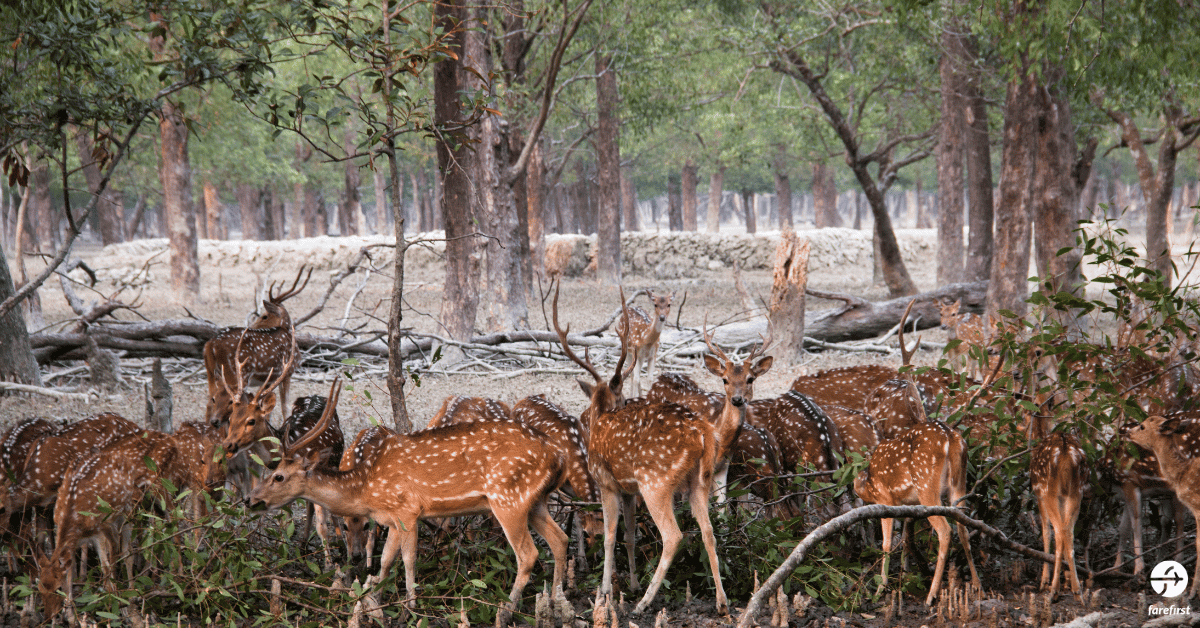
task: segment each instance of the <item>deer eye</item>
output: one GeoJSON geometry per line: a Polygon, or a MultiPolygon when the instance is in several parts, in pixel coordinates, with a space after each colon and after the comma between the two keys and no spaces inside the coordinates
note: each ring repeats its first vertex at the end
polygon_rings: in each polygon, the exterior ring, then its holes
{"type": "Polygon", "coordinates": [[[257,420],[252,419],[250,420],[249,420],[247,424],[248,426],[252,426],[255,425],[256,421],[257,420]]]}
{"type": "Polygon", "coordinates": [[[277,482],[283,482],[285,478],[283,474],[276,474],[274,477],[274,481],[277,482]]]}
{"type": "Polygon", "coordinates": [[[755,378],[756,377],[748,377],[746,381],[747,384],[751,384],[754,382],[755,378]]]}
{"type": "Polygon", "coordinates": [[[728,383],[729,383],[727,378],[722,378],[723,384],[728,385],[728,383]]]}

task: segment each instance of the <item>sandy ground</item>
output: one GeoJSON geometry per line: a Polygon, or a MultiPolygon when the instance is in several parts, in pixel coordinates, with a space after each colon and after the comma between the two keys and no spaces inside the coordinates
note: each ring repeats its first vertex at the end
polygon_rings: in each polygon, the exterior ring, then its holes
{"type": "MultiPolygon", "coordinates": [[[[440,363],[421,375],[421,385],[409,388],[408,407],[415,424],[422,427],[447,395],[462,394],[492,397],[511,402],[532,394],[543,394],[577,414],[587,402],[569,372],[529,372],[528,364],[520,375],[480,365],[467,372],[446,374],[446,365],[440,363]]],[[[793,617],[793,625],[884,626],[967,625],[978,621],[980,626],[1034,625],[1043,623],[1030,614],[1023,586],[998,587],[994,582],[987,586],[1003,591],[988,612],[996,611],[997,624],[985,618],[940,623],[918,600],[908,599],[905,614],[887,615],[879,608],[835,616],[816,605],[801,619],[793,617]]],[[[679,324],[689,328],[742,317],[730,271],[704,271],[696,278],[663,282],[642,276],[627,276],[623,285],[627,294],[642,288],[674,292],[679,324]]],[[[330,334],[345,328],[383,329],[392,279],[389,269],[383,268],[365,278],[360,274],[344,282],[333,294],[322,312],[303,327],[309,331],[330,334]]],[[[239,267],[216,268],[203,267],[200,299],[189,312],[222,325],[241,325],[254,307],[256,291],[271,280],[292,280],[295,268],[278,268],[268,276],[258,276],[239,267]]],[[[139,422],[144,414],[142,383],[149,378],[146,361],[129,361],[124,366],[129,389],[91,402],[55,401],[39,397],[0,398],[0,425],[34,414],[73,420],[100,411],[114,411],[139,422]]],[[[373,418],[388,421],[389,411],[379,403],[387,397],[380,363],[367,360],[361,365],[340,369],[354,375],[355,394],[343,394],[339,410],[346,434],[353,435],[373,418]]],[[[560,307],[561,319],[576,331],[601,325],[619,304],[617,289],[586,278],[564,280],[560,307]]],[[[405,287],[405,323],[420,331],[437,332],[436,320],[442,297],[442,279],[439,268],[408,268],[405,287]]],[[[858,363],[900,364],[900,357],[866,353],[825,352],[811,355],[803,364],[777,367],[754,385],[759,397],[778,395],[801,372],[858,363]]],[[[167,365],[174,389],[175,422],[200,419],[204,407],[206,387],[202,365],[196,360],[176,360],[167,365]]],[[[870,299],[886,297],[885,287],[872,284],[869,273],[828,270],[809,277],[812,288],[850,293],[870,299]]],[[[159,281],[141,287],[136,315],[148,319],[179,318],[189,316],[159,281]]],[[[1136,625],[1136,592],[1146,590],[1145,586],[1131,589],[1105,590],[1097,596],[1097,609],[1121,614],[1107,625],[1136,625]]],[[[726,625],[730,619],[713,616],[711,600],[700,599],[693,605],[670,609],[671,625],[726,625]]],[[[334,369],[305,368],[298,371],[292,382],[292,397],[327,393],[334,369]]],[[[329,284],[330,271],[319,271],[305,291],[286,304],[293,317],[313,309],[329,284]]],[[[72,316],[56,284],[43,288],[44,313],[48,327],[72,316]]],[[[549,299],[537,293],[530,298],[530,326],[548,329],[549,299]]],[[[770,295],[769,271],[746,272],[745,283],[754,296],[764,298],[770,295]]],[[[910,268],[920,290],[934,289],[934,261],[933,257],[910,268]]],[[[720,383],[696,361],[674,367],[688,373],[704,386],[716,390],[720,383]]],[[[1057,617],[1068,618],[1090,610],[1065,597],[1053,607],[1057,617]]],[[[87,386],[76,371],[51,380],[54,385],[87,386]]],[[[944,342],[944,331],[932,330],[921,333],[926,341],[944,342]]],[[[57,364],[45,371],[48,376],[73,369],[78,364],[57,364]]],[[[932,352],[920,352],[917,363],[932,364],[938,357],[932,352]]],[[[552,371],[578,371],[572,364],[559,363],[552,371]]],[[[78,254],[85,259],[99,252],[84,246],[78,254]]],[[[832,303],[810,300],[810,309],[830,307],[832,303]]],[[[137,317],[122,311],[118,317],[132,321],[137,317]]],[[[127,292],[121,297],[131,303],[135,293],[127,292]]],[[[735,607],[744,606],[746,600],[732,600],[735,607]]],[[[102,287],[105,296],[114,290],[102,287]]]]}

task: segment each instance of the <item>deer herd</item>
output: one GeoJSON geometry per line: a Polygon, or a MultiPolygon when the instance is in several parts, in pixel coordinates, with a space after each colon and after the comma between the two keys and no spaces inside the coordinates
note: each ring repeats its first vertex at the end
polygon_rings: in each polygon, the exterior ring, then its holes
{"type": "MultiPolygon", "coordinates": [[[[415,601],[418,520],[488,513],[498,522],[516,558],[516,576],[497,623],[504,626],[519,602],[539,556],[530,529],[543,538],[553,558],[552,593],[562,597],[570,538],[551,515],[550,498],[557,492],[576,502],[599,503],[599,512],[581,510],[578,529],[603,537],[603,569],[598,595],[613,593],[618,518],[624,516],[629,591],[638,591],[636,508],[643,503],[661,537],[663,553],[633,614],[644,612],[653,602],[684,539],[674,508],[675,496],[685,494],[708,556],[718,614],[729,611],[709,508],[713,493],[723,503],[726,484],[742,481],[776,518],[814,512],[812,498],[788,490],[791,474],[803,469],[829,480],[839,467],[862,455],[870,460],[853,481],[853,496],[865,504],[963,506],[973,447],[999,431],[990,405],[1003,356],[988,356],[989,325],[960,310],[961,303],[942,303],[942,324],[962,343],[947,353],[952,360],[982,365],[986,381],[879,365],[850,366],[801,375],[778,397],[755,398],[754,383],[774,366],[766,338],[743,360],[725,354],[705,328],[703,366],[722,386],[711,392],[683,373],[654,374],[659,345],[672,303],[671,295],[650,295],[653,314],[629,306],[621,292],[620,355],[610,376],[573,350],[568,327],[560,326],[557,287],[552,302],[553,324],[563,353],[591,377],[578,382],[589,404],[577,418],[540,393],[510,403],[478,397],[449,397],[425,429],[404,435],[379,425],[360,431],[347,448],[336,409],[342,385],[335,377],[326,396],[299,397],[288,410],[289,381],[299,359],[293,323],[283,304],[308,284],[303,268],[287,291],[270,288],[262,313],[249,327],[225,329],[203,347],[209,398],[203,421],[182,424],[171,434],[141,428],[107,412],[65,426],[34,417],[16,422],[3,438],[0,528],[20,555],[29,556],[48,619],[72,599],[76,554],[90,540],[111,587],[114,559],[129,552],[132,514],[140,507],[173,499],[166,487],[189,491],[196,511],[227,482],[251,509],[277,509],[304,499],[330,565],[329,518],[342,517],[349,559],[372,559],[374,534],[387,532],[377,574],[368,578],[367,589],[385,579],[398,553],[403,563],[407,604],[415,601]],[[955,425],[931,417],[957,416],[944,408],[969,409],[955,425]],[[53,520],[52,552],[47,554],[47,517],[53,520]],[[626,379],[632,379],[633,396],[623,394],[626,379]],[[284,423],[270,424],[277,406],[284,423]]],[[[1099,464],[1111,471],[1091,476],[1079,436],[1049,423],[1046,400],[1030,395],[1015,451],[1028,448],[1028,479],[1040,513],[1044,549],[1056,558],[1043,569],[1041,586],[1057,592],[1064,567],[1071,590],[1079,593],[1073,533],[1091,477],[1108,478],[1125,498],[1136,572],[1144,569],[1141,539],[1141,497],[1156,492],[1197,514],[1200,504],[1199,414],[1182,409],[1191,391],[1190,378],[1178,377],[1143,403],[1154,415],[1115,434],[1099,464]]],[[[929,517],[939,549],[926,604],[937,598],[951,549],[951,525],[944,517],[929,517]]],[[[887,584],[893,520],[883,519],[881,591],[887,584]]],[[[966,528],[955,525],[974,584],[980,583],[966,528]]],[[[1192,372],[1144,363],[1134,379],[1158,372],[1192,372]]],[[[912,360],[900,329],[904,365],[912,360]]],[[[850,499],[821,508],[847,508],[850,499]]],[[[1131,397],[1149,387],[1129,386],[1131,397]]],[[[1091,362],[1076,371],[1102,368],[1091,362]]]]}

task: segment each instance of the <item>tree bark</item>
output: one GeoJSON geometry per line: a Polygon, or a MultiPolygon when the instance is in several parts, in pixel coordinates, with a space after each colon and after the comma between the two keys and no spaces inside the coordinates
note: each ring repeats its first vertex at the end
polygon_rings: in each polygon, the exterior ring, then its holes
{"type": "MultiPolygon", "coordinates": [[[[361,200],[358,188],[361,184],[361,178],[357,161],[353,159],[346,159],[343,163],[344,172],[343,189],[338,216],[340,236],[355,236],[360,234],[359,225],[361,213],[361,200]]],[[[347,154],[353,154],[356,147],[355,135],[351,126],[347,125],[344,135],[343,148],[347,154]]]]}
{"type": "MultiPolygon", "coordinates": [[[[1036,262],[1043,289],[1053,293],[1062,291],[1077,293],[1082,287],[1082,251],[1075,245],[1073,231],[1076,225],[1080,191],[1073,176],[1076,169],[1076,151],[1075,133],[1069,101],[1058,84],[1062,71],[1043,72],[1043,79],[1048,84],[1039,90],[1037,138],[1037,172],[1034,197],[1039,206],[1034,217],[1036,240],[1036,262]],[[1060,256],[1059,250],[1067,250],[1060,256]]],[[[1068,325],[1075,322],[1064,320],[1068,325]]]]}
{"type": "MultiPolygon", "coordinates": [[[[413,427],[407,408],[404,389],[408,379],[403,360],[403,351],[405,331],[403,325],[403,297],[405,266],[405,257],[408,245],[404,238],[405,220],[402,199],[403,180],[394,139],[389,138],[387,146],[394,234],[396,242],[395,266],[388,323],[388,384],[392,407],[394,428],[400,433],[410,433],[413,427]]],[[[376,215],[380,216],[378,208],[387,206],[386,197],[377,196],[376,215]]],[[[396,122],[389,109],[389,127],[395,128],[396,122]]]]}
{"type": "Polygon", "coordinates": [[[706,224],[706,230],[710,233],[719,233],[720,227],[720,211],[723,192],[723,181],[726,168],[723,164],[718,163],[714,170],[710,175],[710,180],[706,224]]]}
{"type": "MultiPolygon", "coordinates": [[[[28,331],[21,307],[14,307],[0,317],[0,381],[41,386],[40,370],[33,354],[28,331]]],[[[0,249],[0,303],[15,294],[15,288],[4,251],[0,249]]]]}
{"type": "Polygon", "coordinates": [[[937,161],[938,189],[938,238],[937,281],[939,285],[961,281],[964,274],[963,261],[963,145],[966,132],[966,117],[965,82],[962,76],[967,59],[961,26],[957,20],[951,20],[942,32],[943,55],[940,61],[941,107],[941,122],[937,161]]]}
{"type": "Polygon", "coordinates": [[[1008,310],[1022,317],[1026,311],[1027,282],[1030,252],[1030,224],[1033,201],[1033,183],[1037,175],[1036,146],[1031,139],[1037,136],[1037,104],[1039,85],[1027,64],[1007,85],[1000,187],[1000,211],[996,217],[995,262],[992,266],[987,303],[987,315],[994,320],[1001,320],[1000,310],[1008,310]]]}
{"type": "MultiPolygon", "coordinates": [[[[473,335],[478,299],[478,275],[479,263],[472,234],[475,218],[470,199],[470,182],[464,165],[470,163],[471,150],[464,142],[455,142],[453,151],[448,141],[435,142],[439,169],[443,177],[443,188],[441,208],[446,234],[446,271],[440,319],[452,339],[465,340],[473,335]]],[[[438,126],[448,126],[459,121],[459,98],[462,63],[463,33],[456,28],[466,19],[466,11],[458,1],[436,4],[437,24],[448,33],[444,41],[447,46],[459,51],[459,59],[445,58],[434,65],[434,123],[438,126]]]]}
{"type": "Polygon", "coordinates": [[[163,203],[165,220],[171,252],[171,274],[174,297],[180,304],[192,304],[198,299],[200,287],[200,273],[189,155],[188,150],[188,129],[184,122],[182,113],[173,102],[166,100],[163,106],[160,124],[160,136],[162,159],[160,175],[164,191],[163,203]]]}
{"type": "Polygon", "coordinates": [[[776,345],[776,354],[785,364],[796,364],[802,359],[805,328],[805,292],[807,284],[808,261],[811,244],[807,239],[801,240],[793,230],[784,231],[775,256],[771,302],[769,308],[769,335],[776,345]]]}
{"type": "Polygon", "coordinates": [[[617,117],[618,98],[617,77],[612,65],[612,55],[597,54],[595,61],[598,129],[596,134],[598,194],[599,200],[597,250],[597,277],[602,283],[618,286],[621,282],[621,260],[620,239],[621,229],[619,127],[617,117]]]}
{"type": "MultiPolygon", "coordinates": [[[[309,205],[309,199],[302,169],[303,164],[311,158],[312,149],[305,141],[297,141],[292,168],[300,175],[300,179],[293,186],[293,215],[290,221],[292,228],[289,236],[294,239],[312,236],[310,220],[312,209],[309,205]]],[[[223,239],[228,237],[226,232],[222,231],[223,239]]]]}
{"type": "Polygon", "coordinates": [[[526,176],[526,188],[528,225],[530,248],[530,262],[533,275],[539,279],[544,277],[545,234],[544,167],[541,142],[537,142],[530,154],[526,176]]]}
{"type": "Polygon", "coordinates": [[[756,203],[757,197],[750,189],[742,189],[741,196],[745,213],[746,233],[751,234],[756,234],[757,210],[756,203]]]}
{"type": "Polygon", "coordinates": [[[792,210],[792,192],[789,175],[787,169],[788,165],[785,152],[781,146],[777,151],[773,164],[773,170],[778,218],[778,224],[781,231],[785,231],[794,228],[792,210]]]}
{"type": "MultiPolygon", "coordinates": [[[[96,206],[96,213],[102,245],[106,245],[123,242],[125,238],[123,229],[125,224],[123,208],[119,202],[121,194],[109,185],[96,206]]],[[[102,177],[99,166],[93,156],[94,147],[90,137],[81,129],[76,129],[75,135],[82,167],[89,193],[96,194],[99,189],[102,177]]]]}
{"type": "Polygon", "coordinates": [[[206,178],[203,182],[203,194],[205,210],[205,221],[207,225],[207,234],[209,239],[216,240],[224,240],[228,238],[225,230],[224,213],[216,185],[206,178]]]}
{"type": "Polygon", "coordinates": [[[670,231],[680,231],[684,230],[684,222],[680,195],[679,178],[671,172],[667,176],[668,217],[669,227],[670,231]]]}
{"type": "Polygon", "coordinates": [[[816,228],[842,227],[842,221],[837,208],[837,190],[833,170],[825,162],[814,162],[812,166],[813,180],[814,224],[816,228]]]}
{"type": "Polygon", "coordinates": [[[263,239],[260,218],[262,199],[262,190],[252,183],[240,183],[237,187],[237,194],[241,218],[242,232],[242,240],[257,241],[263,239]]]}
{"type": "Polygon", "coordinates": [[[697,204],[698,168],[689,157],[681,170],[681,194],[683,231],[697,231],[697,204]]]}
{"type": "MultiPolygon", "coordinates": [[[[377,165],[373,172],[374,194],[375,201],[372,219],[375,231],[379,233],[385,233],[388,225],[394,221],[394,214],[389,212],[387,177],[381,167],[377,165]]],[[[394,181],[393,185],[401,185],[401,190],[397,197],[402,198],[403,177],[394,181]]],[[[403,207],[399,213],[403,216],[403,207]]]]}
{"type": "Polygon", "coordinates": [[[31,249],[37,251],[48,251],[54,249],[57,223],[58,219],[53,207],[50,186],[49,164],[43,160],[38,162],[30,168],[29,183],[31,194],[27,214],[33,227],[29,233],[33,236],[30,240],[31,249]]]}
{"type": "Polygon", "coordinates": [[[981,86],[982,76],[974,60],[977,55],[973,43],[968,39],[966,47],[970,62],[965,67],[965,94],[967,102],[966,117],[967,129],[964,139],[966,157],[969,212],[969,229],[966,266],[964,270],[964,280],[969,281],[981,281],[990,277],[993,256],[993,186],[988,116],[981,86]]]}
{"type": "Polygon", "coordinates": [[[622,231],[641,231],[638,207],[637,191],[630,168],[626,167],[620,170],[621,199],[623,216],[622,225],[622,231]]]}

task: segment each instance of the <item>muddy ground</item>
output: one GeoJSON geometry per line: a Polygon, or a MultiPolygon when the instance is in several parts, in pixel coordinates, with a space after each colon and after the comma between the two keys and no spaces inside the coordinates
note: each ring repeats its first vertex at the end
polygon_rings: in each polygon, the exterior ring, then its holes
{"type": "MultiPolygon", "coordinates": [[[[1145,604],[1137,596],[1145,593],[1150,603],[1158,600],[1144,580],[1109,579],[1094,583],[1085,605],[1066,595],[1046,609],[1031,609],[1028,596],[1035,588],[1038,565],[1016,563],[1012,557],[994,549],[980,565],[984,594],[972,599],[974,613],[929,609],[922,604],[924,593],[905,597],[899,614],[880,603],[869,603],[851,612],[834,613],[819,602],[810,603],[801,617],[791,613],[789,626],[926,626],[947,625],[1014,626],[1047,625],[1097,611],[1109,614],[1102,626],[1137,625],[1145,604]]],[[[511,402],[539,392],[577,414],[587,402],[573,379],[577,369],[571,364],[514,366],[483,360],[465,367],[440,363],[422,371],[419,386],[409,388],[408,407],[417,427],[424,424],[448,394],[465,394],[492,397],[511,402]]],[[[254,307],[255,293],[267,281],[293,278],[295,266],[256,273],[247,265],[203,266],[201,298],[185,312],[165,285],[166,265],[158,261],[152,268],[152,281],[119,297],[139,305],[135,313],[118,313],[123,320],[181,318],[191,314],[224,325],[242,325],[254,307]]],[[[626,294],[641,288],[674,291],[679,323],[686,327],[738,319],[743,315],[730,270],[700,270],[692,277],[666,280],[647,276],[625,276],[626,294]]],[[[128,389],[84,403],[35,397],[0,397],[0,425],[34,414],[72,420],[101,411],[114,411],[138,422],[144,417],[143,383],[148,379],[148,360],[129,360],[123,366],[128,389]]],[[[344,282],[318,316],[304,326],[309,332],[329,334],[348,328],[383,328],[392,280],[387,267],[364,277],[362,273],[344,282]]],[[[388,421],[389,411],[380,402],[387,398],[382,363],[366,359],[359,366],[341,367],[355,376],[355,394],[343,394],[339,410],[346,434],[353,435],[373,418],[388,421]]],[[[563,281],[560,316],[576,331],[601,325],[619,303],[617,291],[586,276],[563,281]]],[[[418,331],[435,332],[442,291],[440,266],[409,267],[405,287],[405,323],[418,331]]],[[[755,384],[756,396],[780,395],[801,372],[860,363],[900,364],[898,355],[828,351],[811,355],[800,365],[777,367],[755,384]]],[[[207,386],[199,360],[172,360],[166,366],[173,385],[176,422],[201,418],[207,386]]],[[[869,299],[884,299],[887,290],[873,282],[869,268],[841,268],[812,273],[809,284],[816,289],[850,293],[869,299]]],[[[731,599],[735,617],[715,615],[711,595],[699,591],[691,604],[675,603],[666,608],[667,626],[729,626],[748,600],[731,599]]],[[[326,394],[334,368],[300,368],[292,381],[291,396],[326,394]]],[[[316,305],[335,270],[321,269],[305,291],[287,303],[290,312],[306,312],[316,305]]],[[[72,317],[60,289],[52,282],[41,291],[46,326],[72,317]]],[[[44,371],[52,386],[87,388],[86,373],[76,364],[54,364],[44,371]]],[[[697,361],[670,360],[670,368],[690,373],[702,385],[716,390],[720,385],[697,361]]],[[[1112,556],[1115,531],[1109,518],[1094,534],[1093,556],[1112,556]]],[[[920,289],[934,289],[934,254],[909,267],[920,289]]],[[[752,296],[769,297],[771,277],[767,270],[745,272],[744,280],[752,296]]],[[[549,300],[535,294],[530,300],[530,325],[537,328],[548,328],[549,300]]],[[[82,246],[78,256],[100,266],[121,264],[95,247],[82,246]]],[[[1036,527],[1009,531],[1024,543],[1040,546],[1036,527]]],[[[932,330],[921,333],[926,341],[945,342],[944,331],[932,330]]],[[[933,364],[939,355],[923,350],[915,360],[920,364],[933,364]]],[[[590,606],[579,601],[580,620],[591,624],[590,606]]],[[[116,288],[108,284],[86,299],[111,295],[116,288]]],[[[810,299],[810,309],[833,307],[833,303],[810,299]]],[[[651,614],[632,621],[645,627],[655,622],[651,614]]],[[[769,612],[758,619],[760,625],[771,625],[769,612]]]]}

